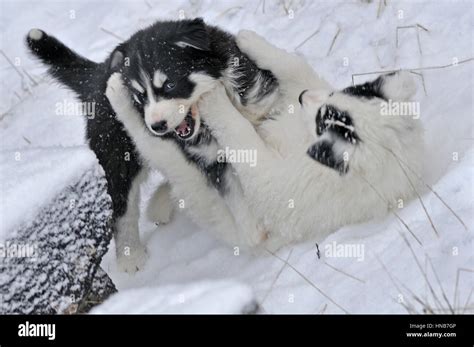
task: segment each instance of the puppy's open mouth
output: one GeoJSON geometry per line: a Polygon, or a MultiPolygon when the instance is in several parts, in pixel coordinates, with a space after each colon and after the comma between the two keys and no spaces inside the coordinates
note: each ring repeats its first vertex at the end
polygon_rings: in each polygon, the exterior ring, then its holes
{"type": "Polygon", "coordinates": [[[197,108],[193,105],[189,110],[186,116],[183,120],[174,130],[175,133],[177,137],[183,140],[186,140],[191,138],[194,134],[196,130],[196,126],[197,108]]]}
{"type": "Polygon", "coordinates": [[[180,138],[183,139],[187,139],[191,137],[194,133],[195,123],[194,119],[192,118],[191,111],[189,111],[185,118],[183,120],[174,130],[175,134],[180,138]]]}

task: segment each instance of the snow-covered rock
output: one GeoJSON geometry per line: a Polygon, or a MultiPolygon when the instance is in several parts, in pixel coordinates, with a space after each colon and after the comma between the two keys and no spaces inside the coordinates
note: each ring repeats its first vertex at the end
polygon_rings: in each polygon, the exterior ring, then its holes
{"type": "Polygon", "coordinates": [[[40,313],[45,314],[82,312],[86,311],[115,291],[115,285],[100,267],[101,258],[107,251],[112,233],[110,226],[111,212],[111,200],[106,191],[106,181],[94,155],[86,146],[73,148],[38,149],[0,152],[0,168],[2,197],[0,209],[1,232],[0,247],[0,313],[40,313]]]}

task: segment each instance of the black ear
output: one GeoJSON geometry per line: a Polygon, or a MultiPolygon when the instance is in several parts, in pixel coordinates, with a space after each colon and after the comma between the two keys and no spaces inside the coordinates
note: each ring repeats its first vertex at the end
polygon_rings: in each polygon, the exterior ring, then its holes
{"type": "Polygon", "coordinates": [[[182,48],[186,47],[190,47],[196,49],[206,51],[210,51],[210,41],[206,26],[202,18],[197,18],[190,21],[182,21],[177,32],[175,44],[182,48]]]}
{"type": "Polygon", "coordinates": [[[120,47],[115,49],[111,55],[111,56],[109,64],[109,70],[113,72],[119,71],[124,67],[125,61],[125,53],[120,47]]]}
{"type": "Polygon", "coordinates": [[[374,80],[366,83],[348,87],[342,90],[342,94],[343,93],[356,97],[367,98],[369,99],[377,97],[382,99],[386,99],[386,97],[382,91],[383,80],[382,76],[374,80]]]}
{"type": "Polygon", "coordinates": [[[376,97],[386,100],[406,101],[412,98],[416,93],[416,86],[412,74],[407,71],[397,71],[399,72],[394,72],[383,75],[372,81],[359,85],[349,87],[344,89],[342,92],[357,97],[371,98],[376,97]]]}

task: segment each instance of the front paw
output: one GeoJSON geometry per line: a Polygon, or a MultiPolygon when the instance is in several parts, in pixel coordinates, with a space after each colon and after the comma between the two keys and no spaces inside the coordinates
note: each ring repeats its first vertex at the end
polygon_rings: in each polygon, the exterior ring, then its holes
{"type": "Polygon", "coordinates": [[[266,43],[264,39],[255,32],[250,30],[240,30],[236,37],[236,42],[239,48],[245,53],[251,51],[257,47],[265,44],[266,43]]]}
{"type": "Polygon", "coordinates": [[[112,74],[107,82],[107,86],[105,94],[113,108],[117,111],[116,108],[118,106],[125,100],[129,97],[128,92],[124,84],[121,73],[116,72],[112,74]]]}
{"type": "Polygon", "coordinates": [[[117,265],[119,270],[126,273],[133,274],[138,271],[140,271],[144,268],[149,256],[148,255],[146,249],[143,245],[139,244],[131,245],[121,244],[123,245],[117,245],[116,253],[117,261],[117,265]]]}
{"type": "Polygon", "coordinates": [[[227,108],[232,106],[224,88],[221,83],[214,88],[210,91],[202,96],[198,103],[199,112],[205,121],[210,122],[221,117],[223,112],[224,114],[227,108]]]}

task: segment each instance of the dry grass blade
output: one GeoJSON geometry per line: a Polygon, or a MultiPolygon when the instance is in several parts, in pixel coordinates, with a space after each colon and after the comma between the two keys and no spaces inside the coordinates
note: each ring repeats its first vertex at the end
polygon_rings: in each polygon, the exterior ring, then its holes
{"type": "Polygon", "coordinates": [[[455,307],[459,307],[458,298],[458,291],[460,276],[461,272],[474,272],[474,270],[465,268],[458,268],[456,274],[455,287],[454,291],[453,304],[455,307]]]}
{"type": "Polygon", "coordinates": [[[382,12],[383,12],[383,8],[384,9],[386,4],[385,4],[383,0],[379,0],[379,2],[377,12],[377,17],[375,18],[379,19],[382,12]]]}
{"type": "Polygon", "coordinates": [[[263,304],[273,289],[278,279],[287,265],[288,262],[292,254],[293,250],[293,248],[292,248],[289,253],[286,259],[286,261],[280,269],[275,277],[272,282],[270,287],[265,294],[261,301],[261,305],[263,305],[263,304]]]}
{"type": "MultiPolygon", "coordinates": [[[[461,224],[465,229],[467,231],[468,229],[466,225],[462,219],[460,217],[441,197],[430,185],[426,183],[422,177],[405,162],[397,156],[395,152],[389,148],[380,143],[379,142],[369,138],[372,141],[378,145],[391,153],[397,160],[399,164],[399,165],[403,164],[405,168],[406,168],[412,172],[418,179],[422,183],[433,193],[436,197],[453,215],[461,224]]],[[[428,213],[427,217],[431,219],[428,213]]],[[[427,213],[426,209],[425,212],[427,213]]],[[[406,171],[405,174],[406,176],[406,171]]]]}
{"type": "Polygon", "coordinates": [[[319,312],[319,314],[324,314],[326,310],[328,305],[326,304],[328,303],[325,303],[322,308],[319,312]]]}
{"type": "Polygon", "coordinates": [[[125,41],[125,39],[123,38],[111,31],[102,27],[99,27],[100,30],[112,36],[120,41],[125,41]]]}
{"type": "Polygon", "coordinates": [[[332,41],[328,51],[326,55],[327,56],[329,56],[332,50],[336,40],[339,35],[341,30],[340,31],[340,27],[338,27],[338,29],[332,41]]]}
{"type": "Polygon", "coordinates": [[[401,161],[398,156],[394,153],[394,151],[387,147],[382,145],[373,139],[369,138],[368,139],[374,143],[387,150],[396,160],[400,168],[403,172],[412,189],[420,203],[423,209],[426,216],[429,221],[433,231],[434,231],[435,235],[439,238],[439,233],[437,229],[434,224],[433,220],[428,212],[426,207],[421,197],[412,181],[409,176],[407,172],[403,166],[401,161]]]}
{"type": "MultiPolygon", "coordinates": [[[[474,60],[474,56],[457,62],[443,65],[433,66],[423,67],[411,68],[407,68],[404,70],[412,71],[416,71],[431,70],[449,68],[458,66],[458,65],[470,62],[474,60]]],[[[401,70],[399,69],[394,69],[390,70],[385,70],[373,71],[361,73],[356,73],[351,75],[353,85],[355,84],[355,80],[354,77],[361,76],[379,74],[386,74],[396,72],[401,70]]]]}
{"type": "Polygon", "coordinates": [[[470,301],[470,299],[474,290],[474,288],[471,288],[471,290],[467,298],[464,306],[462,311],[463,315],[465,313],[467,308],[470,301]]]}
{"type": "Polygon", "coordinates": [[[294,271],[301,277],[311,286],[332,303],[344,312],[344,313],[349,314],[349,312],[331,298],[312,282],[303,274],[290,263],[286,261],[274,253],[266,249],[266,251],[281,261],[285,263],[294,271]]]}
{"type": "Polygon", "coordinates": [[[312,38],[319,33],[320,29],[319,27],[316,31],[315,31],[309,36],[305,39],[299,44],[294,48],[295,51],[301,47],[312,38]]]}
{"type": "MultiPolygon", "coordinates": [[[[392,210],[391,213],[393,213],[396,218],[403,224],[405,228],[412,236],[417,242],[420,246],[423,246],[421,242],[408,225],[396,212],[392,210]]],[[[367,183],[371,189],[373,189],[379,197],[384,203],[388,204],[388,203],[373,185],[373,184],[368,181],[363,175],[356,171],[357,172],[359,177],[367,183]]]]}
{"type": "Polygon", "coordinates": [[[403,239],[405,243],[408,247],[412,256],[414,259],[416,264],[423,276],[427,284],[431,294],[436,303],[438,304],[441,309],[442,305],[428,278],[426,273],[420,263],[415,253],[413,248],[407,238],[401,232],[397,230],[399,234],[403,239]]]}
{"type": "Polygon", "coordinates": [[[455,312],[452,306],[447,298],[446,294],[439,278],[436,271],[434,266],[429,256],[427,255],[425,255],[431,267],[436,280],[437,280],[439,287],[440,287],[442,296],[446,303],[451,313],[454,314],[455,312]]]}
{"type": "Polygon", "coordinates": [[[33,86],[37,86],[38,84],[38,83],[23,67],[22,70],[23,72],[33,84],[33,86]]]}
{"type": "Polygon", "coordinates": [[[342,270],[337,268],[330,264],[325,261],[324,260],[324,264],[335,271],[336,271],[344,275],[361,283],[365,284],[365,281],[353,275],[347,273],[342,270]]]}
{"type": "Polygon", "coordinates": [[[219,14],[215,17],[215,20],[217,20],[224,16],[228,13],[232,11],[238,11],[242,10],[243,7],[241,6],[234,6],[225,10],[219,14]]]}
{"type": "MultiPolygon", "coordinates": [[[[394,286],[398,293],[402,294],[402,291],[398,285],[397,282],[393,276],[388,270],[385,265],[375,253],[374,256],[376,259],[380,264],[394,286]]],[[[406,304],[402,301],[398,301],[394,301],[400,304],[406,309],[408,313],[417,313],[415,308],[407,301],[406,304]]]]}
{"type": "Polygon", "coordinates": [[[9,64],[10,64],[20,77],[22,80],[24,77],[22,73],[18,68],[9,58],[3,51],[4,50],[0,50],[0,54],[4,55],[3,56],[9,64]]]}

